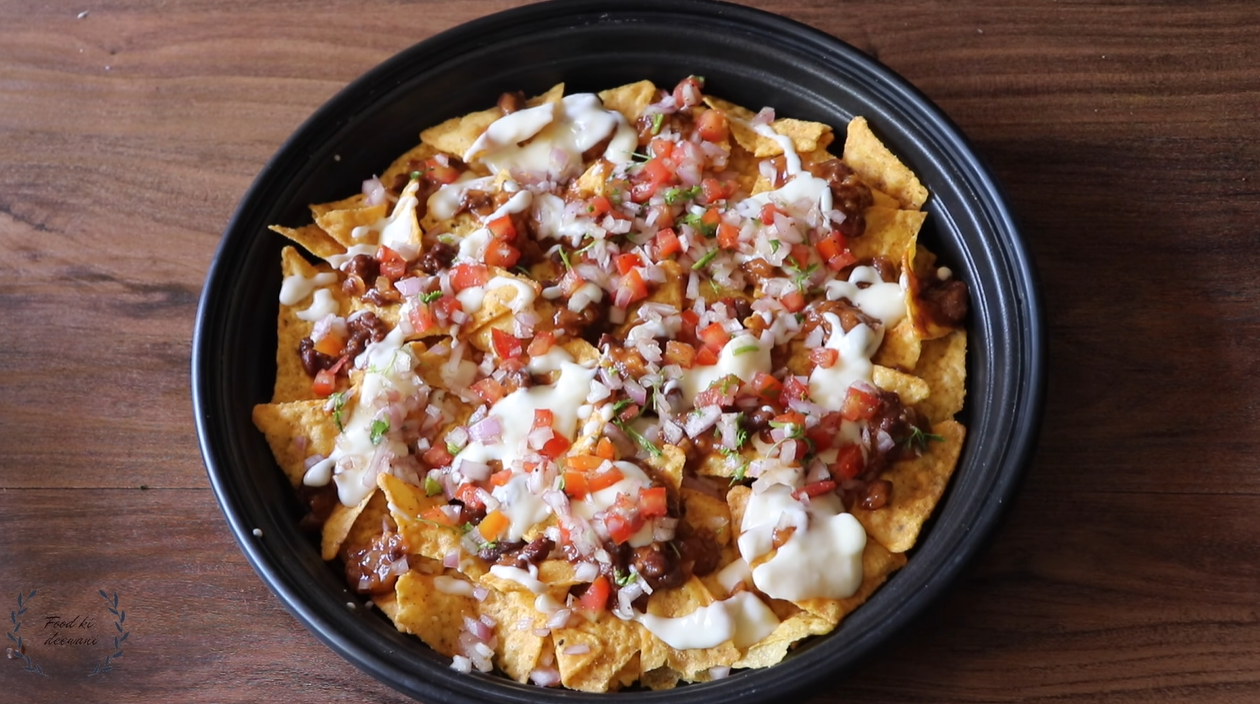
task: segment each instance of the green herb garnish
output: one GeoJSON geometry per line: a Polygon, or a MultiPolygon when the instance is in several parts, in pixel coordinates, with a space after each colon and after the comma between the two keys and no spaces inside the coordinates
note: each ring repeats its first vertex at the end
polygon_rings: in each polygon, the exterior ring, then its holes
{"type": "Polygon", "coordinates": [[[421,299],[422,303],[431,303],[436,300],[442,297],[443,293],[441,290],[436,290],[428,293],[422,294],[421,299]]]}
{"type": "Polygon", "coordinates": [[[346,392],[342,391],[333,394],[329,397],[332,403],[333,420],[339,432],[344,432],[343,413],[346,400],[346,392]]]}
{"type": "Polygon", "coordinates": [[[736,348],[733,352],[734,355],[739,355],[744,354],[750,352],[756,352],[761,350],[760,345],[746,345],[736,348]]]}
{"type": "Polygon", "coordinates": [[[462,449],[450,442],[446,442],[446,449],[448,453],[453,456],[457,455],[462,449]]]}
{"type": "Polygon", "coordinates": [[[614,568],[614,580],[618,587],[625,587],[637,580],[637,574],[628,570],[624,572],[618,568],[614,568]]]}
{"type": "Polygon", "coordinates": [[[424,489],[427,496],[431,497],[443,493],[443,488],[440,482],[430,475],[426,475],[424,482],[424,489]]]}
{"type": "Polygon", "coordinates": [[[390,426],[388,420],[374,420],[370,427],[370,439],[373,445],[379,445],[385,433],[389,432],[390,426]]]}
{"type": "Polygon", "coordinates": [[[690,188],[686,188],[672,187],[666,190],[663,197],[665,201],[668,205],[674,205],[683,200],[692,200],[701,195],[703,189],[699,184],[690,188]]]}
{"type": "Polygon", "coordinates": [[[701,259],[694,263],[691,267],[693,271],[699,271],[709,264],[718,254],[719,250],[715,248],[706,253],[701,259]]]}
{"type": "Polygon", "coordinates": [[[780,248],[781,244],[780,240],[776,239],[772,239],[769,243],[770,243],[772,250],[772,254],[777,252],[780,248]]]}
{"type": "Polygon", "coordinates": [[[651,134],[658,135],[662,127],[664,117],[664,113],[656,113],[652,119],[652,123],[651,134]]]}
{"type": "Polygon", "coordinates": [[[626,422],[614,417],[613,423],[633,440],[645,451],[653,457],[660,457],[663,453],[657,446],[638,432],[626,422]]]}
{"type": "Polygon", "coordinates": [[[905,447],[918,453],[925,451],[929,441],[935,441],[939,442],[944,441],[943,436],[925,432],[916,426],[911,426],[911,433],[903,443],[905,447]]]}

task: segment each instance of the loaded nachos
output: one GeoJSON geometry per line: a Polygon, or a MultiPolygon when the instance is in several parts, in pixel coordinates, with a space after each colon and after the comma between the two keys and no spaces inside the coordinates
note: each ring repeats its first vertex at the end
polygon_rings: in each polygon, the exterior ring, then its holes
{"type": "Polygon", "coordinates": [[[927,191],[858,117],[850,121],[839,158],[829,151],[835,136],[831,126],[751,111],[705,94],[703,79],[690,76],[668,91],[645,81],[594,94],[503,95],[496,106],[423,130],[418,144],[349,199],[311,206],[312,225],[273,228],[307,251],[283,249],[275,394],[253,417],[308,510],[303,523],[321,536],[323,558],[343,563],[349,585],[463,671],[499,672],[521,682],[591,691],[669,687],[778,663],[801,639],[829,632],[899,568],[948,484],[965,432],[954,417],[964,403],[967,287],[917,242],[927,191]]]}

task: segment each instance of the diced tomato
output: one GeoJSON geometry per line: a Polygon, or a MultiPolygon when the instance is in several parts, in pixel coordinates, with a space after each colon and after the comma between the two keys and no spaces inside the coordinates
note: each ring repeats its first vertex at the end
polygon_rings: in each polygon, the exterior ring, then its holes
{"type": "Polygon", "coordinates": [[[695,362],[696,351],[694,347],[686,343],[673,340],[666,341],[664,356],[665,364],[676,364],[684,369],[688,369],[692,368],[695,362]]]}
{"type": "Polygon", "coordinates": [[[548,353],[554,345],[555,341],[555,334],[551,331],[541,331],[536,333],[534,337],[530,342],[526,351],[532,357],[542,356],[548,353]]]}
{"type": "Polygon", "coordinates": [[[603,459],[612,461],[616,461],[616,452],[615,447],[609,438],[602,436],[596,447],[596,454],[603,459]]]}
{"type": "Polygon", "coordinates": [[[717,232],[717,236],[719,247],[726,249],[737,249],[739,241],[740,229],[723,221],[718,227],[717,232]]]}
{"type": "Polygon", "coordinates": [[[714,322],[698,332],[700,339],[704,342],[705,346],[715,352],[720,352],[731,339],[729,334],[720,323],[714,322]]]}
{"type": "Polygon", "coordinates": [[[570,269],[564,274],[559,283],[562,295],[566,297],[570,297],[580,289],[586,282],[581,276],[577,274],[576,270],[570,269]]]}
{"type": "Polygon", "coordinates": [[[834,479],[841,481],[853,479],[859,475],[865,467],[865,460],[860,445],[853,444],[844,446],[838,449],[836,460],[830,465],[829,469],[834,479]]]}
{"type": "Polygon", "coordinates": [[[805,308],[805,298],[803,292],[799,289],[794,289],[781,295],[779,301],[788,312],[795,313],[799,312],[805,308]]]}
{"type": "Polygon", "coordinates": [[[573,469],[586,472],[599,468],[603,464],[604,459],[596,455],[588,454],[577,454],[567,458],[567,465],[573,469]]]}
{"type": "Polygon", "coordinates": [[[336,372],[329,369],[325,369],[319,371],[315,376],[313,381],[312,388],[313,393],[320,397],[326,397],[330,395],[335,391],[336,385],[336,372]]]}
{"type": "Polygon", "coordinates": [[[641,490],[639,500],[640,500],[639,515],[644,518],[651,518],[655,517],[666,516],[668,512],[667,497],[667,490],[663,487],[653,487],[641,490]]]}
{"type": "Polygon", "coordinates": [[[877,393],[870,389],[861,387],[856,384],[849,387],[840,411],[843,418],[850,421],[867,420],[873,417],[880,410],[882,403],[877,393]]]}
{"type": "Polygon", "coordinates": [[[448,164],[443,164],[434,158],[430,158],[424,161],[424,167],[422,171],[424,178],[432,183],[445,185],[456,181],[459,177],[460,173],[458,169],[448,164]]]}
{"type": "Polygon", "coordinates": [[[505,388],[496,380],[491,377],[486,377],[473,384],[470,389],[480,397],[488,404],[492,405],[501,399],[506,393],[505,388]]]}
{"type": "Polygon", "coordinates": [[[618,307],[625,307],[637,301],[645,299],[648,295],[648,287],[638,269],[632,269],[621,277],[615,302],[618,307]]]}
{"type": "Polygon", "coordinates": [[[649,147],[650,153],[655,159],[666,160],[672,160],[675,156],[675,142],[661,137],[656,137],[651,140],[649,147]]]}
{"type": "Polygon", "coordinates": [[[608,580],[604,575],[600,575],[590,585],[578,600],[578,608],[593,613],[602,612],[606,607],[611,594],[611,587],[608,580]]]}
{"type": "Polygon", "coordinates": [[[552,427],[554,420],[554,413],[549,409],[535,409],[532,428],[535,429],[542,427],[552,427]]]}
{"type": "Polygon", "coordinates": [[[473,510],[478,510],[484,507],[484,503],[478,493],[478,488],[475,484],[467,483],[460,486],[457,491],[454,498],[473,510]]]}
{"type": "Polygon", "coordinates": [[[670,183],[674,180],[674,170],[661,158],[656,158],[644,163],[643,172],[651,186],[654,193],[661,187],[670,183]]]}
{"type": "Polygon", "coordinates": [[[780,458],[786,462],[798,462],[804,458],[810,450],[809,444],[806,440],[800,439],[792,439],[784,441],[780,447],[780,458]]]}
{"type": "Polygon", "coordinates": [[[334,332],[330,331],[322,338],[318,341],[314,343],[314,350],[330,357],[339,357],[342,353],[344,349],[345,343],[342,337],[334,332]]]}
{"type": "Polygon", "coordinates": [[[680,316],[682,321],[681,336],[685,340],[696,340],[696,330],[700,316],[692,309],[683,310],[680,316]]]}
{"type": "Polygon", "coordinates": [[[415,332],[422,335],[437,327],[438,323],[429,305],[424,303],[416,303],[408,312],[408,318],[415,332]]]}
{"type": "Polygon", "coordinates": [[[748,384],[748,393],[766,401],[778,401],[783,388],[783,384],[770,374],[763,371],[757,371],[752,379],[748,384]]]}
{"type": "Polygon", "coordinates": [[[501,239],[510,242],[515,240],[517,236],[517,230],[510,216],[504,215],[487,223],[487,227],[494,238],[501,239]]]}
{"type": "Polygon", "coordinates": [[[453,289],[457,292],[473,287],[483,286],[490,281],[489,271],[486,266],[479,264],[459,264],[451,269],[450,282],[453,289]]]}
{"type": "Polygon", "coordinates": [[[652,226],[660,229],[673,227],[675,222],[675,216],[672,208],[667,204],[661,204],[650,206],[649,210],[645,217],[648,221],[652,222],[652,226]],[[655,219],[651,219],[653,214],[655,214],[655,219]]]}
{"type": "Polygon", "coordinates": [[[798,269],[804,270],[808,268],[811,258],[813,250],[806,244],[791,244],[790,255],[798,269]]]}
{"type": "Polygon", "coordinates": [[[604,516],[604,523],[611,539],[616,544],[623,544],[630,540],[642,525],[634,526],[636,522],[618,513],[610,512],[604,516]]]}
{"type": "Polygon", "coordinates": [[[776,212],[777,214],[786,214],[773,203],[767,203],[761,208],[760,219],[764,225],[773,225],[776,212]]]}
{"type": "Polygon", "coordinates": [[[644,177],[634,181],[630,188],[630,200],[637,204],[646,203],[655,193],[660,185],[644,177]]]}
{"type": "Polygon", "coordinates": [[[564,473],[564,490],[567,495],[576,500],[582,500],[588,495],[590,490],[588,485],[586,473],[573,469],[566,469],[564,473]]]}
{"type": "Polygon", "coordinates": [[[636,267],[640,267],[643,263],[641,258],[638,254],[632,253],[617,255],[615,262],[619,273],[624,276],[636,267]]]}
{"type": "Polygon", "coordinates": [[[570,440],[560,433],[555,433],[552,438],[547,441],[539,451],[540,454],[550,459],[556,459],[569,449],[572,444],[570,440]]]}
{"type": "Polygon", "coordinates": [[[592,219],[597,219],[612,210],[612,205],[610,200],[606,196],[598,195],[591,198],[588,203],[587,209],[587,213],[592,219]]]}
{"type": "Polygon", "coordinates": [[[711,366],[717,364],[718,360],[718,354],[708,347],[704,347],[697,351],[695,359],[695,366],[711,366]]]}
{"type": "Polygon", "coordinates": [[[431,447],[423,453],[422,458],[427,465],[432,468],[439,468],[449,466],[455,457],[446,449],[445,445],[439,444],[431,447]]]}
{"type": "Polygon", "coordinates": [[[657,259],[663,259],[681,253],[682,249],[681,243],[675,231],[671,226],[658,231],[655,238],[656,252],[657,259]]]}
{"type": "Polygon", "coordinates": [[[734,404],[736,394],[743,382],[736,374],[728,374],[713,381],[706,389],[695,396],[694,404],[697,408],[711,405],[722,406],[729,406],[734,404]]]}
{"type": "Polygon", "coordinates": [[[737,184],[733,182],[724,183],[714,178],[706,178],[701,181],[702,193],[702,200],[704,204],[709,204],[729,198],[737,187],[737,184]]]}
{"type": "Polygon", "coordinates": [[[602,471],[588,477],[588,487],[591,492],[599,491],[612,486],[624,479],[624,474],[619,468],[614,465],[602,471]]]}
{"type": "Polygon", "coordinates": [[[850,250],[842,234],[834,231],[818,242],[817,248],[820,256],[829,268],[834,271],[838,271],[856,262],[857,258],[850,250]]]}
{"type": "Polygon", "coordinates": [[[788,375],[783,383],[783,387],[780,397],[780,405],[786,407],[788,406],[791,400],[804,400],[808,399],[809,393],[807,382],[802,382],[799,377],[792,375],[788,375]]]}
{"type": "Polygon", "coordinates": [[[500,359],[514,359],[521,356],[523,349],[523,345],[521,340],[506,332],[497,328],[491,328],[492,345],[496,353],[500,359]]]}
{"type": "Polygon", "coordinates": [[[510,525],[510,519],[504,514],[497,509],[488,513],[478,526],[478,530],[482,537],[487,541],[496,541],[510,525]]]}
{"type": "Polygon", "coordinates": [[[494,473],[490,476],[489,481],[493,486],[503,486],[509,483],[513,475],[512,469],[505,469],[494,473]]]}
{"type": "Polygon", "coordinates": [[[442,525],[450,526],[454,526],[454,520],[447,513],[443,511],[441,506],[433,506],[422,512],[420,516],[421,519],[442,525]]]}
{"type": "Polygon", "coordinates": [[[729,125],[725,116],[719,111],[710,109],[699,114],[696,119],[696,129],[702,139],[711,142],[721,142],[729,137],[729,125]]]}
{"type": "Polygon", "coordinates": [[[487,245],[484,257],[487,264],[505,269],[509,269],[517,264],[521,256],[520,251],[505,240],[497,239],[492,239],[487,245]]]}
{"type": "Polygon", "coordinates": [[[703,79],[695,76],[690,76],[680,81],[677,85],[673,92],[675,103],[679,108],[691,107],[700,104],[702,97],[703,79]]]}
{"type": "Polygon", "coordinates": [[[839,358],[839,353],[836,349],[825,348],[817,348],[810,351],[810,360],[815,366],[828,369],[834,366],[837,362],[839,358]]]}
{"type": "Polygon", "coordinates": [[[717,208],[710,207],[701,217],[701,224],[711,232],[717,228],[721,222],[721,215],[717,208]]]}
{"type": "Polygon", "coordinates": [[[631,422],[641,414],[640,406],[632,403],[624,407],[618,415],[618,418],[623,422],[631,422]]]}
{"type": "Polygon", "coordinates": [[[815,426],[806,431],[807,437],[813,445],[815,453],[822,452],[832,447],[842,419],[838,413],[828,413],[821,418],[815,426]]]}
{"type": "Polygon", "coordinates": [[[399,253],[388,247],[381,245],[378,249],[375,257],[378,261],[380,274],[391,281],[395,281],[402,277],[406,272],[406,261],[399,253]]]}
{"type": "Polygon", "coordinates": [[[462,304],[455,296],[448,295],[440,298],[432,304],[435,315],[441,320],[450,321],[455,311],[463,311],[462,304]]]}
{"type": "Polygon", "coordinates": [[[805,418],[802,413],[795,411],[788,411],[773,418],[773,422],[781,424],[789,424],[798,426],[803,429],[805,425],[805,418]]]}
{"type": "Polygon", "coordinates": [[[835,490],[837,485],[835,481],[829,480],[824,480],[812,483],[798,489],[793,492],[793,497],[799,500],[803,496],[816,497],[835,490]]]}

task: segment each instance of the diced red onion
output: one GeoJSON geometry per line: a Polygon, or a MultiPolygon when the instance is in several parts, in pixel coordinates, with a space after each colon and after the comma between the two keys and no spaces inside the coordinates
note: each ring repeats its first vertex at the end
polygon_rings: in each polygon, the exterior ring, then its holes
{"type": "Polygon", "coordinates": [[[738,413],[721,413],[718,423],[718,429],[722,439],[722,447],[728,450],[734,450],[738,447],[736,443],[738,432],[738,413]]]}
{"type": "Polygon", "coordinates": [[[706,406],[697,409],[693,412],[687,414],[684,429],[689,438],[695,438],[711,428],[716,424],[722,415],[720,407],[716,406],[706,406]]]}
{"type": "Polygon", "coordinates": [[[556,668],[543,668],[539,667],[532,670],[529,675],[530,681],[535,685],[543,687],[551,687],[560,683],[561,679],[561,674],[556,668]]]}
{"type": "Polygon", "coordinates": [[[756,114],[751,122],[754,126],[759,125],[768,125],[775,121],[775,110],[770,107],[764,107],[756,114]]]}
{"type": "Polygon", "coordinates": [[[545,625],[552,630],[557,629],[564,628],[567,624],[572,613],[571,609],[565,608],[557,611],[549,617],[545,625]]]}
{"type": "Polygon", "coordinates": [[[730,675],[731,669],[729,666],[714,666],[707,671],[712,680],[724,679],[730,675]]]}
{"type": "Polygon", "coordinates": [[[443,558],[443,566],[447,568],[458,568],[460,562],[461,552],[457,549],[447,551],[443,558]]]}
{"type": "Polygon", "coordinates": [[[876,435],[876,448],[878,452],[883,453],[889,452],[895,448],[895,442],[889,433],[881,429],[876,435]]]}
{"type": "Polygon", "coordinates": [[[456,468],[459,473],[470,480],[476,482],[484,481],[488,479],[491,473],[491,467],[486,463],[464,458],[458,460],[456,468]]]}
{"type": "Polygon", "coordinates": [[[386,190],[379,178],[374,176],[373,178],[363,181],[362,186],[362,193],[367,196],[364,202],[366,206],[374,206],[383,204],[386,200],[386,190]]]}
{"type": "Polygon", "coordinates": [[[657,517],[653,527],[653,540],[663,543],[669,541],[674,538],[679,518],[657,517]]]}
{"type": "Polygon", "coordinates": [[[473,591],[473,597],[478,601],[484,601],[489,595],[489,589],[482,585],[477,585],[473,591]]]}
{"type": "Polygon", "coordinates": [[[491,415],[487,416],[468,428],[467,434],[472,441],[480,443],[484,445],[494,444],[498,442],[502,433],[502,425],[500,420],[497,416],[491,415]]]}
{"type": "MultiPolygon", "coordinates": [[[[304,462],[304,469],[309,470],[312,466],[327,459],[323,454],[315,454],[306,458],[304,462]]],[[[298,439],[306,440],[304,436],[298,439]]],[[[305,442],[301,444],[305,445],[305,442]]]]}

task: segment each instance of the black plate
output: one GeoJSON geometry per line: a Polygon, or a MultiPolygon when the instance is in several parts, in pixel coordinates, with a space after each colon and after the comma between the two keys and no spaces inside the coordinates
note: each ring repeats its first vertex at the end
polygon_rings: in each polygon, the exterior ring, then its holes
{"type": "Polygon", "coordinates": [[[1044,382],[1044,345],[1040,305],[1033,268],[1003,196],[960,132],[930,101],[890,70],[830,36],[783,18],[742,7],[694,0],[577,2],[564,0],[503,12],[458,27],[405,50],[353,83],[314,114],[285,144],[252,185],[229,224],[209,273],[198,313],[193,355],[193,394],[202,453],[218,500],[247,559],[291,612],[332,649],[382,682],[428,702],[595,702],[613,698],[648,702],[765,701],[842,672],[917,615],[953,580],[991,531],[1013,494],[1036,439],[1044,382]],[[310,221],[306,204],[343,198],[417,142],[418,129],[490,105],[507,89],[535,94],[562,80],[570,92],[597,90],[647,78],[667,87],[689,74],[704,75],[709,93],[755,108],[772,105],[779,114],[842,126],[854,115],[865,115],[875,131],[931,191],[924,240],[972,288],[968,397],[963,419],[970,433],[951,487],[907,565],[828,637],[816,639],[773,668],[736,673],[724,680],[662,692],[595,695],[522,686],[503,678],[458,674],[414,637],[402,635],[345,588],[340,571],[321,561],[316,549],[296,528],[298,513],[289,488],[250,417],[253,404],[269,400],[273,377],[281,237],[265,230],[272,222],[295,226],[310,221]]]}

